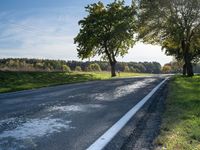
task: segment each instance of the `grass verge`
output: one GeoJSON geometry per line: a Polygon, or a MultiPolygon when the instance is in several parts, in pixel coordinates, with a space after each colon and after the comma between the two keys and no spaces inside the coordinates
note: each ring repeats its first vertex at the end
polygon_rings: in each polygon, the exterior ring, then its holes
{"type": "MultiPolygon", "coordinates": [[[[0,93],[10,92],[37,88],[63,84],[74,83],[89,81],[96,80],[101,80],[110,79],[110,73],[108,72],[74,72],[70,73],[56,72],[0,72],[0,93]]],[[[149,74],[129,73],[120,73],[120,77],[144,76],[149,74]]]]}
{"type": "Polygon", "coordinates": [[[175,150],[200,150],[200,76],[195,76],[191,78],[189,78],[177,76],[178,77],[174,77],[170,83],[169,87],[169,91],[166,103],[166,108],[165,112],[163,116],[163,121],[161,127],[161,132],[157,139],[155,141],[156,145],[160,145],[162,148],[160,149],[175,150]]]}

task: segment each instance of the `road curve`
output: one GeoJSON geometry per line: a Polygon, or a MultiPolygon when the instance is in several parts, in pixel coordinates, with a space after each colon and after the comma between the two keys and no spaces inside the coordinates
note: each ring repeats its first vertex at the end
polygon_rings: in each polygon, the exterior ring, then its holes
{"type": "Polygon", "coordinates": [[[144,97],[158,84],[163,80],[163,77],[142,77],[138,78],[134,78],[118,79],[102,81],[96,81],[84,83],[58,86],[24,91],[5,94],[0,94],[0,150],[14,149],[17,150],[62,150],[82,150],[88,147],[108,129],[116,122],[129,110],[135,105],[144,97]]]}

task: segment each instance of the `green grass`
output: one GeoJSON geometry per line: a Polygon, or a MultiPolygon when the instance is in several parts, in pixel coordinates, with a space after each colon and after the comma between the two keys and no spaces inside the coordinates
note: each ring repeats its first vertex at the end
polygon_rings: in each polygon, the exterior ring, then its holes
{"type": "MultiPolygon", "coordinates": [[[[0,72],[0,93],[10,92],[37,88],[55,85],[83,82],[88,81],[97,80],[101,80],[110,79],[110,72],[74,72],[70,73],[56,72],[0,72]]],[[[120,77],[124,77],[141,76],[147,75],[149,74],[129,73],[120,73],[120,77]]]]}
{"type": "Polygon", "coordinates": [[[177,76],[173,78],[169,86],[169,92],[166,103],[166,109],[163,118],[163,122],[161,126],[161,132],[155,142],[163,147],[163,149],[172,150],[200,150],[200,76],[195,76],[191,78],[189,78],[177,76]]]}

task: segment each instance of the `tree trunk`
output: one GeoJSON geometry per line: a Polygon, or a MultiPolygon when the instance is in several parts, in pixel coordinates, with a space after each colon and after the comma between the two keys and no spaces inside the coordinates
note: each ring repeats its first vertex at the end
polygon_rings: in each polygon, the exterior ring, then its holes
{"type": "Polygon", "coordinates": [[[110,63],[111,67],[111,77],[115,77],[116,76],[116,72],[115,68],[116,64],[117,63],[114,62],[110,63]]]}
{"type": "Polygon", "coordinates": [[[187,76],[193,76],[194,75],[193,71],[193,67],[191,61],[192,60],[190,55],[189,48],[190,48],[190,44],[186,41],[182,41],[182,46],[184,54],[184,61],[185,63],[183,67],[183,75],[187,74],[187,76]]]}
{"type": "Polygon", "coordinates": [[[183,75],[185,76],[187,72],[186,65],[185,63],[183,66],[183,75]]]}
{"type": "Polygon", "coordinates": [[[190,62],[188,62],[187,67],[187,75],[190,76],[194,76],[192,63],[190,62]]]}
{"type": "Polygon", "coordinates": [[[194,75],[193,71],[193,67],[191,61],[189,57],[189,54],[186,53],[184,59],[185,63],[183,67],[183,69],[186,69],[184,70],[183,71],[183,75],[186,75],[186,73],[188,77],[189,75],[189,77],[194,75]]]}

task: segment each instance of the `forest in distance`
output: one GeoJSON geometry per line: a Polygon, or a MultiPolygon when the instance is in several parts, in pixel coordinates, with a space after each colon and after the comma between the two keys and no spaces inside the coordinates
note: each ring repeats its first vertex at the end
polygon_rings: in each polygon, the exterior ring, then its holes
{"type": "MultiPolygon", "coordinates": [[[[59,60],[39,59],[17,58],[6,58],[4,59],[0,59],[0,71],[32,71],[53,72],[61,72],[66,71],[64,72],[77,71],[110,71],[110,66],[108,62],[104,61],[72,61],[59,60]]],[[[146,73],[153,73],[157,74],[162,73],[180,73],[182,72],[182,68],[180,63],[173,61],[162,66],[157,62],[117,62],[116,66],[116,70],[122,72],[146,73]]],[[[200,64],[195,64],[194,67],[194,72],[199,73],[200,73],[200,64]]]]}
{"type": "MultiPolygon", "coordinates": [[[[3,71],[45,71],[54,72],[54,71],[58,72],[67,71],[65,72],[76,71],[110,71],[110,66],[108,62],[104,61],[73,61],[57,60],[41,59],[37,59],[17,58],[8,58],[4,59],[0,59],[0,70],[3,71]]],[[[116,66],[116,70],[122,72],[126,72],[145,73],[160,73],[161,69],[161,67],[160,63],[156,62],[118,62],[116,66]]]]}

